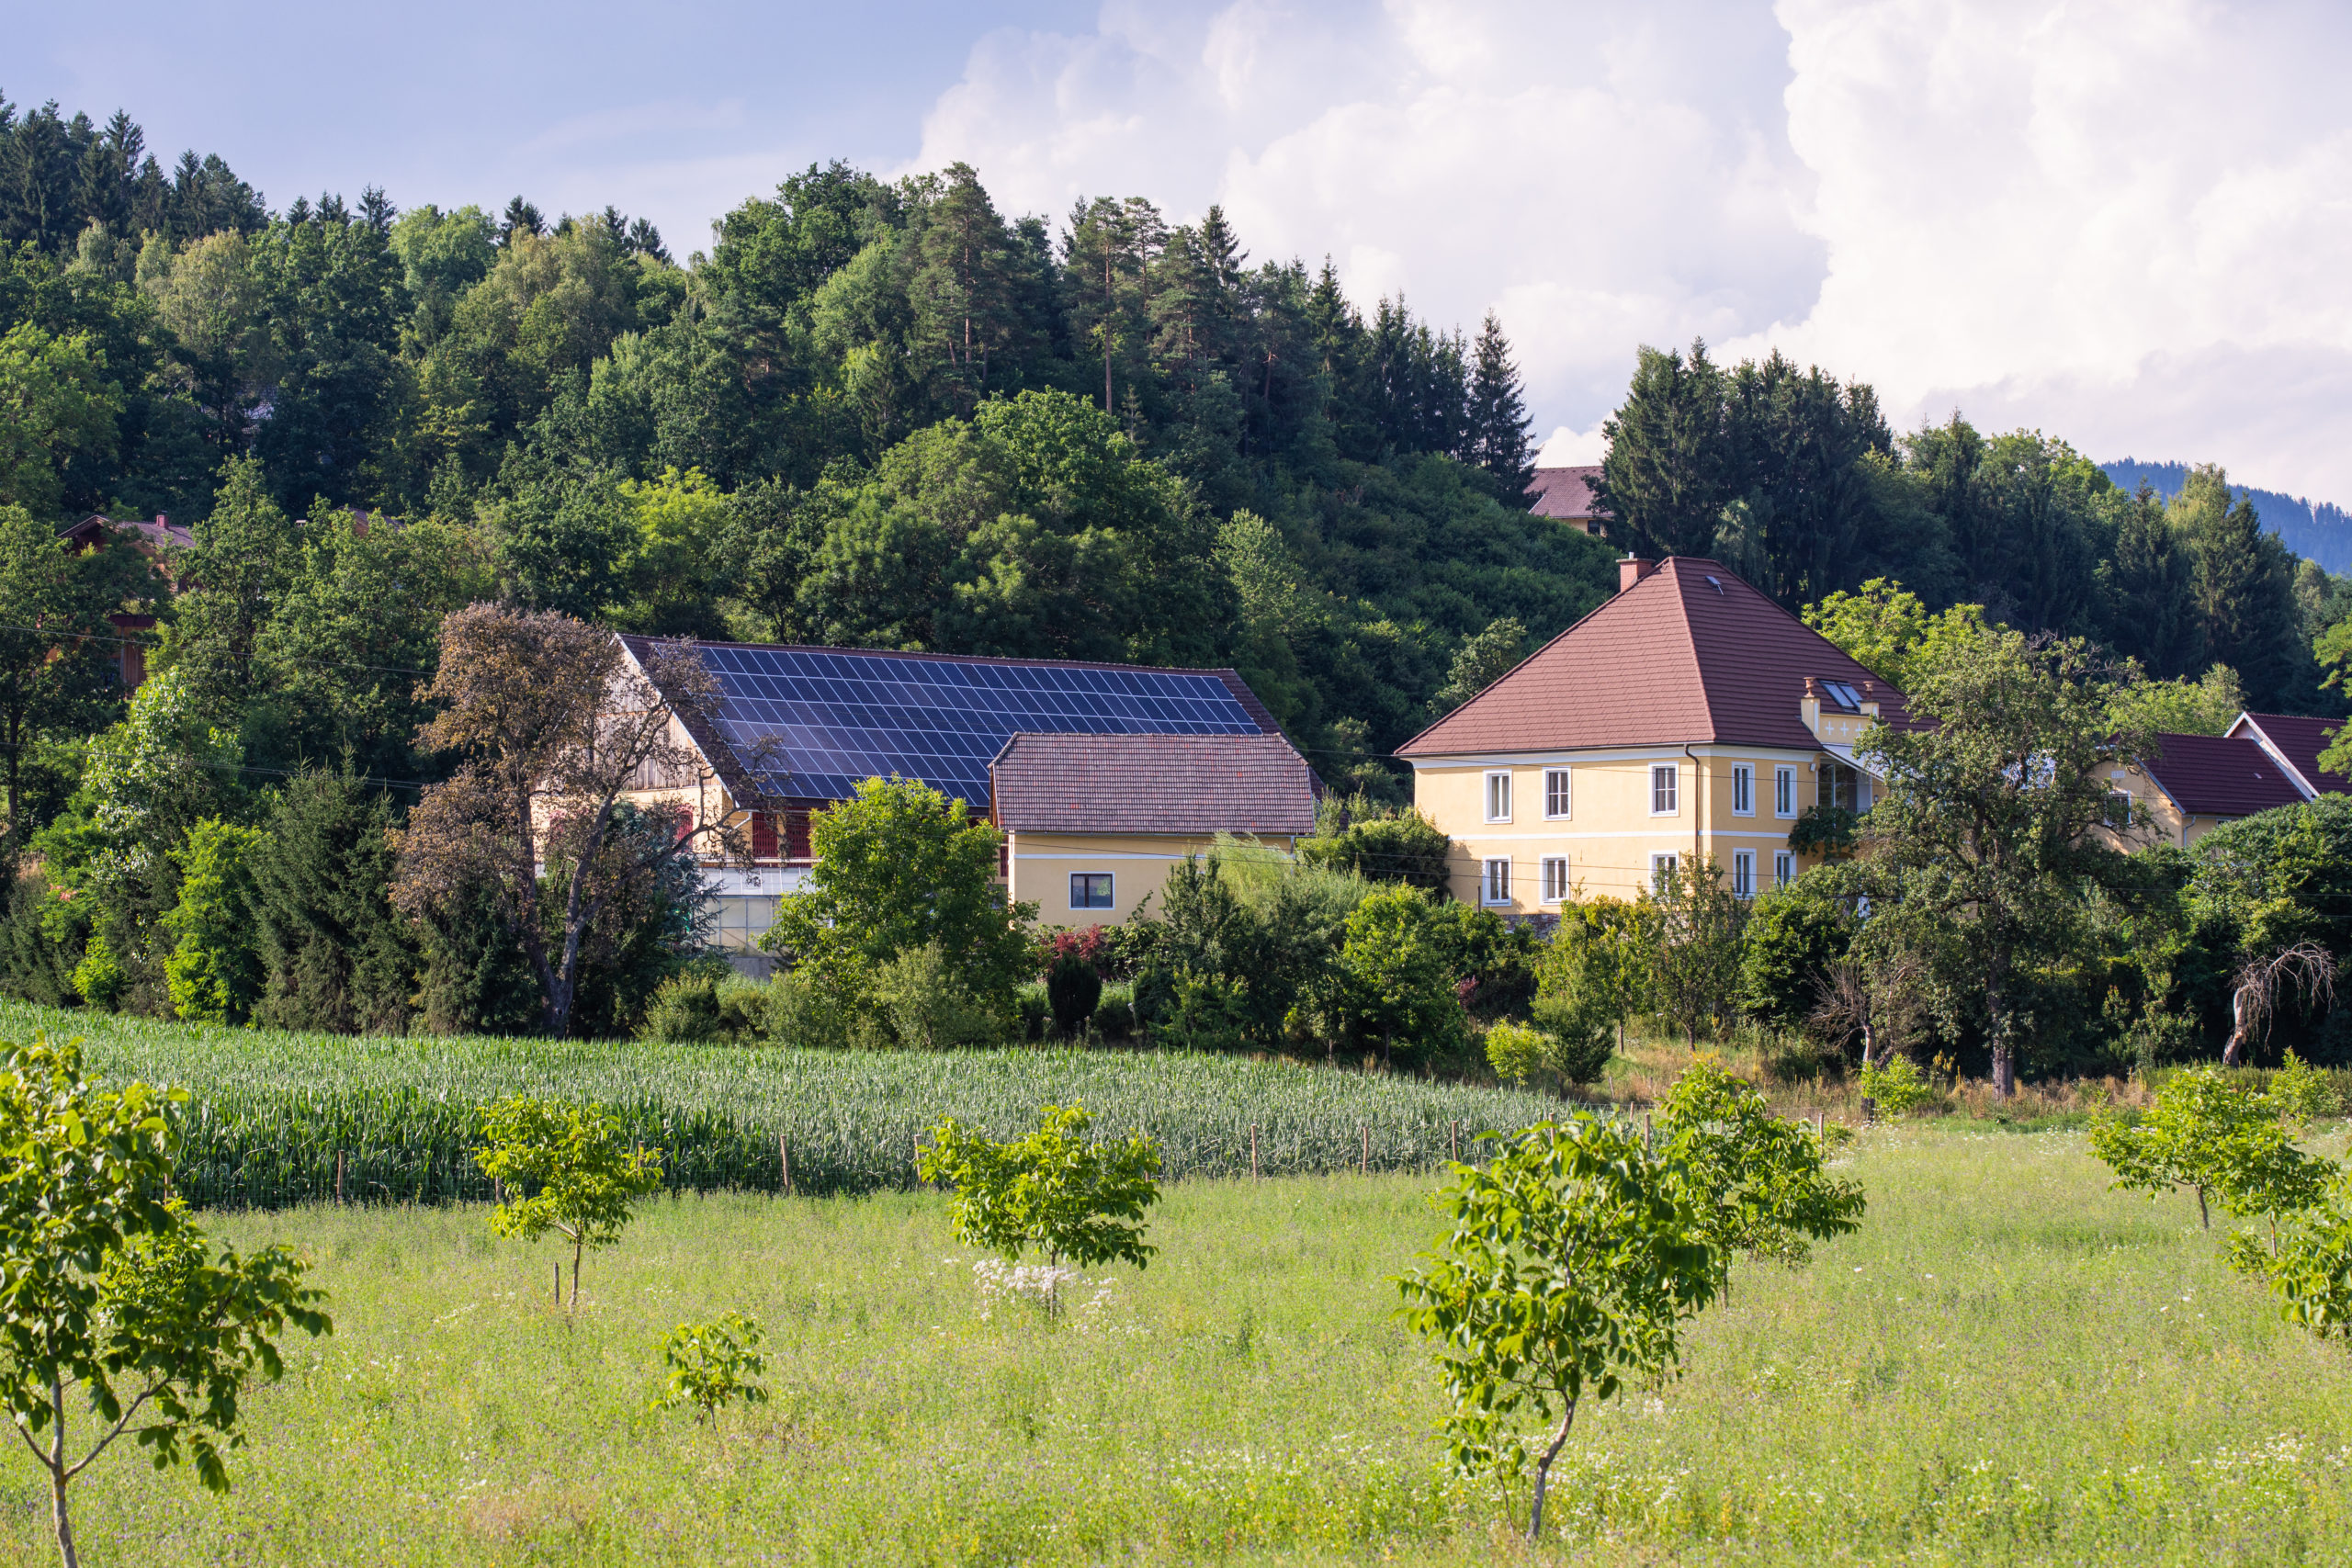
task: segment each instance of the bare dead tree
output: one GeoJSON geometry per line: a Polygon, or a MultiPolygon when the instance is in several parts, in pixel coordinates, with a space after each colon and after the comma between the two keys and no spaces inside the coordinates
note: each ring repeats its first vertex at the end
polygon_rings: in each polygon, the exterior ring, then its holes
{"type": "Polygon", "coordinates": [[[483,603],[452,614],[443,621],[439,672],[418,694],[444,708],[419,734],[422,744],[467,758],[448,782],[427,788],[400,835],[394,903],[414,917],[446,906],[468,890],[486,888],[542,986],[545,1027],[551,1035],[566,1033],[582,976],[584,945],[614,901],[680,856],[714,843],[731,854],[741,849],[721,819],[681,819],[676,832],[621,846],[613,830],[625,793],[651,786],[707,783],[698,754],[680,738],[681,721],[717,705],[717,684],[690,644],[660,644],[643,669],[627,656],[614,634],[552,612],[525,612],[483,603]],[[559,859],[568,867],[559,919],[541,920],[541,881],[559,859]]]}
{"type": "Polygon", "coordinates": [[[1854,953],[1831,964],[1823,974],[1818,1000],[1807,1015],[1807,1025],[1816,1036],[1844,1055],[1860,1043],[1860,1066],[1867,1067],[1908,1046],[1928,1032],[1930,1010],[1923,995],[1925,963],[1917,953],[1904,952],[1875,964],[1854,953]]]}
{"type": "Polygon", "coordinates": [[[2233,980],[2233,1029],[2224,1048],[2223,1063],[2230,1066],[2245,1066],[2253,1043],[2267,1035],[2269,1024],[2284,995],[2298,995],[2311,1002],[2333,1001],[2336,967],[2331,952],[2317,942],[2306,940],[2245,960],[2233,980]]]}

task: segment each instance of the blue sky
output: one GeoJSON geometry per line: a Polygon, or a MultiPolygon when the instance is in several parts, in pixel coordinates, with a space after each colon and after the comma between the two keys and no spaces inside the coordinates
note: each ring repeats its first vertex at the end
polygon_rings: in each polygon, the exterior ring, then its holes
{"type": "Polygon", "coordinates": [[[220,152],[273,201],[380,183],[398,203],[498,204],[520,191],[550,212],[616,207],[654,219],[680,256],[707,243],[710,219],[812,160],[841,156],[889,175],[970,161],[1006,210],[1061,213],[1079,194],[1149,195],[1180,221],[1223,202],[1257,257],[1331,256],[1359,301],[1400,289],[1421,313],[1469,327],[1495,308],[1521,350],[1534,412],[1557,457],[1590,457],[1640,344],[1707,341],[1735,355],[1781,350],[1876,386],[1901,424],[1962,410],[1987,427],[2039,426],[2098,457],[2222,461],[2240,481],[2352,502],[2352,294],[2342,283],[2352,251],[2352,8],[2311,0],[1371,0],[841,6],[31,6],[11,0],[0,85],[13,100],[133,114],[166,161],[187,146],[220,152]]]}

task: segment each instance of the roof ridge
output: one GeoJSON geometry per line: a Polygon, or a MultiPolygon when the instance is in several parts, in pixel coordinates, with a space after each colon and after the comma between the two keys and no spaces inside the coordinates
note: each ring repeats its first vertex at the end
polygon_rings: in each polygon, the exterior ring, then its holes
{"type": "MultiPolygon", "coordinates": [[[[741,649],[877,658],[897,658],[927,661],[1014,666],[1045,666],[1110,671],[1139,671],[1217,677],[1239,674],[1233,666],[1163,666],[1127,661],[1089,660],[1013,656],[976,655],[817,644],[782,644],[715,639],[687,638],[681,639],[695,649],[741,649]]],[[[647,644],[673,640],[642,633],[615,632],[624,639],[647,644]]]]}

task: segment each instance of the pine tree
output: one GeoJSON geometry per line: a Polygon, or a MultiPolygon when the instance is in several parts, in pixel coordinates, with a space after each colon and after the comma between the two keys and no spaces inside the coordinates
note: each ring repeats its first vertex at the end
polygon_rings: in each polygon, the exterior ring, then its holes
{"type": "Polygon", "coordinates": [[[1529,436],[1533,424],[1526,412],[1521,378],[1498,318],[1490,310],[1476,341],[1469,396],[1467,440],[1464,456],[1496,479],[1507,497],[1524,504],[1526,489],[1532,479],[1535,464],[1529,436]]]}
{"type": "Polygon", "coordinates": [[[270,1027],[345,1032],[391,1031],[406,1024],[416,964],[403,927],[391,909],[388,892],[394,862],[387,833],[391,825],[390,803],[352,773],[312,771],[291,781],[273,810],[264,848],[253,863],[254,941],[263,969],[255,1021],[270,1027]]]}

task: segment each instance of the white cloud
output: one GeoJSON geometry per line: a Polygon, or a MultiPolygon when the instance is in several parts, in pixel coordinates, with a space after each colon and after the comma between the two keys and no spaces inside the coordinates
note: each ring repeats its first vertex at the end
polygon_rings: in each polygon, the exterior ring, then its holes
{"type": "Polygon", "coordinates": [[[1773,347],[1875,386],[1903,423],[1961,408],[1986,426],[2038,425],[2097,456],[2220,459],[2246,481],[2352,500],[2352,452],[2338,413],[2352,385],[2352,298],[2339,279],[2352,243],[2352,113],[2339,89],[2352,19],[2325,6],[2225,6],[2204,0],[1788,0],[1747,4],[1359,4],[1307,9],[1248,0],[1208,9],[1115,1],[1082,36],[1000,31],[973,50],[963,81],[932,107],[916,167],[970,161],[1006,209],[1063,214],[1080,196],[1148,194],[1182,220],[1220,200],[1258,257],[1331,256],[1360,303],[1401,288],[1420,314],[1471,329],[1493,307],[1516,342],[1548,452],[1592,454],[1639,344],[1708,340],[1734,356],[1773,347]]]}

